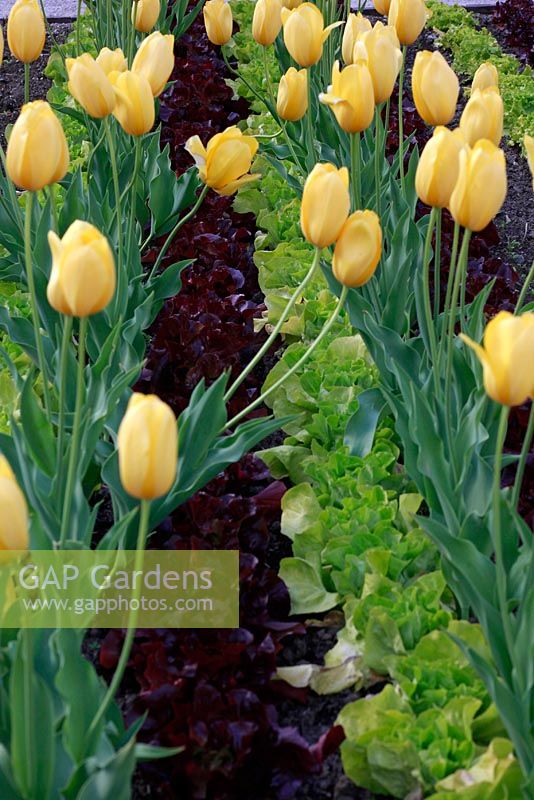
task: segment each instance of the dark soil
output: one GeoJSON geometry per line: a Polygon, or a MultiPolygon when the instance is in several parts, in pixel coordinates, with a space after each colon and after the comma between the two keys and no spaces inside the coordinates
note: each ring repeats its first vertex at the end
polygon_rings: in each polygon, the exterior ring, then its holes
{"type": "MultiPolygon", "coordinates": [[[[2,138],[2,145],[5,145],[5,130],[6,126],[14,123],[24,102],[24,65],[12,56],[6,43],[4,60],[0,72],[0,94],[2,101],[0,108],[0,130],[2,138]]],[[[51,84],[44,73],[50,54],[51,43],[49,35],[47,37],[44,50],[39,59],[30,66],[30,100],[45,99],[51,84]]],[[[72,26],[72,23],[51,23],[52,32],[59,43],[64,42],[72,26]]]]}

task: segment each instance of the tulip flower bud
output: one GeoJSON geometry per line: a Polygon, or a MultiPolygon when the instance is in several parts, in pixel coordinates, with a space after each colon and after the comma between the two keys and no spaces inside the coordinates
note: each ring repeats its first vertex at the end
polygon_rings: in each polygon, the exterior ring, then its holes
{"type": "Polygon", "coordinates": [[[327,247],[334,243],[338,237],[348,217],[350,209],[349,182],[349,174],[346,166],[339,169],[329,163],[323,164],[319,163],[315,166],[305,182],[301,205],[301,228],[306,239],[312,244],[319,248],[327,247]]]}
{"type": "Polygon", "coordinates": [[[533,191],[534,189],[534,137],[525,134],[524,139],[524,144],[526,152],[528,165],[533,179],[533,191]]]}
{"type": "Polygon", "coordinates": [[[439,51],[421,51],[416,54],[412,75],[412,89],[415,105],[420,116],[429,125],[444,125],[450,122],[455,115],[460,86],[458,78],[439,51]]]}
{"type": "Polygon", "coordinates": [[[23,494],[9,465],[4,456],[0,453],[0,554],[0,563],[6,560],[3,551],[16,550],[27,550],[29,545],[29,525],[27,504],[23,494]]]}
{"type": "Polygon", "coordinates": [[[375,212],[368,210],[354,212],[349,216],[342,229],[336,242],[332,265],[333,273],[337,280],[345,286],[352,288],[360,287],[367,283],[373,275],[380,260],[382,248],[382,234],[379,218],[375,212]]]}
{"type": "Polygon", "coordinates": [[[277,113],[282,119],[294,122],[300,120],[306,113],[308,106],[307,83],[307,72],[305,68],[298,71],[291,66],[286,73],[281,78],[278,89],[277,102],[277,113]]]}
{"type": "Polygon", "coordinates": [[[115,94],[112,86],[105,72],[88,52],[75,59],[71,58],[66,58],[66,66],[69,80],[68,87],[70,93],[92,118],[101,119],[111,114],[115,106],[115,94]]]}
{"type": "Polygon", "coordinates": [[[345,25],[342,42],[342,55],[344,63],[348,65],[353,63],[353,53],[356,40],[359,35],[371,30],[372,26],[370,21],[360,13],[356,14],[350,13],[345,25]]]}
{"type": "Polygon", "coordinates": [[[245,184],[258,179],[259,176],[247,174],[251,167],[252,161],[258,149],[258,142],[253,136],[244,136],[237,127],[230,127],[223,132],[214,136],[210,139],[206,149],[198,136],[191,137],[186,143],[185,148],[194,159],[198,167],[201,180],[220,195],[228,196],[234,193],[245,184]]]}
{"type": "Polygon", "coordinates": [[[269,46],[275,41],[282,27],[281,14],[282,5],[281,0],[257,0],[254,12],[252,26],[252,33],[253,37],[257,43],[263,46],[269,46]]]}
{"type": "Polygon", "coordinates": [[[459,157],[461,150],[466,147],[466,142],[460,130],[451,131],[445,127],[437,126],[432,137],[423,149],[417,168],[415,182],[417,194],[423,203],[436,208],[443,208],[448,207],[452,193],[458,179],[460,163],[459,157]]]}
{"type": "Polygon", "coordinates": [[[471,91],[473,92],[477,89],[483,90],[492,87],[499,88],[499,75],[495,66],[490,62],[486,62],[481,64],[475,73],[471,86],[471,91]]]}
{"type": "Polygon", "coordinates": [[[466,148],[462,149],[459,156],[459,176],[451,196],[449,208],[454,219],[458,224],[476,232],[486,227],[499,211],[505,199],[507,190],[506,167],[504,153],[491,142],[483,139],[478,141],[472,149],[466,148]]]}
{"type": "Polygon", "coordinates": [[[323,15],[317,6],[310,2],[305,2],[294,10],[282,9],[281,15],[283,27],[284,42],[288,51],[294,60],[302,67],[309,67],[317,63],[321,58],[324,44],[333,29],[342,23],[335,23],[325,28],[323,15]]]}
{"type": "Polygon", "coordinates": [[[52,268],[47,290],[49,304],[58,312],[69,316],[86,317],[102,311],[109,303],[114,295],[116,284],[116,274],[113,254],[107,239],[91,224],[77,220],[68,229],[61,240],[53,230],[48,233],[48,239],[52,255],[52,268]]]}
{"type": "Polygon", "coordinates": [[[233,27],[233,18],[231,8],[228,0],[206,0],[203,11],[204,21],[207,35],[210,42],[216,45],[224,45],[231,39],[233,27]]]}
{"type": "Polygon", "coordinates": [[[424,0],[391,0],[388,18],[388,24],[394,27],[396,31],[401,45],[410,45],[414,43],[422,31],[430,14],[425,4],[424,0]]]}
{"type": "Polygon", "coordinates": [[[8,44],[11,52],[16,59],[24,63],[31,63],[39,58],[44,47],[46,35],[44,19],[37,0],[17,0],[11,10],[8,18],[7,31],[8,44]]]}
{"type": "Polygon", "coordinates": [[[167,494],[171,489],[176,479],[178,456],[178,434],[176,417],[170,407],[156,396],[134,393],[130,399],[127,409],[118,431],[119,468],[122,485],[129,495],[140,500],[152,500],[167,494]]]}
{"type": "Polygon", "coordinates": [[[111,81],[115,92],[116,103],[113,113],[126,133],[135,136],[141,136],[149,132],[153,126],[155,118],[154,100],[150,83],[144,75],[131,71],[126,71],[121,73],[112,72],[109,77],[111,81]]]}
{"type": "Polygon", "coordinates": [[[149,82],[154,97],[158,97],[166,86],[174,67],[174,38],[173,34],[163,35],[158,31],[151,34],[143,41],[134,59],[132,66],[132,72],[143,75],[149,82]]]}
{"type": "Polygon", "coordinates": [[[96,62],[102,69],[107,77],[111,72],[125,72],[128,68],[128,63],[123,51],[119,48],[112,50],[106,47],[104,47],[100,52],[96,59],[96,62]]]}
{"type": "Polygon", "coordinates": [[[390,98],[402,65],[402,54],[395,29],[390,26],[385,26],[379,20],[371,31],[360,35],[359,40],[364,46],[367,54],[367,63],[372,80],[376,105],[382,103],[390,98]]]}
{"type": "Polygon", "coordinates": [[[373,121],[375,101],[373,83],[367,63],[359,61],[340,70],[339,64],[336,60],[333,67],[332,76],[332,85],[328,87],[328,92],[319,94],[319,101],[329,106],[334,114],[340,127],[348,133],[354,133],[364,131],[373,121]]]}
{"type": "Polygon", "coordinates": [[[132,22],[135,28],[138,32],[147,33],[152,30],[158,20],[161,8],[160,4],[160,0],[138,0],[137,7],[137,13],[135,16],[135,3],[132,7],[132,22]]]}
{"type": "Polygon", "coordinates": [[[389,13],[391,2],[391,0],[373,0],[374,7],[377,13],[387,16],[389,13]]]}
{"type": "Polygon", "coordinates": [[[503,102],[498,90],[494,86],[483,90],[476,89],[472,94],[462,113],[460,121],[460,127],[468,143],[472,146],[480,139],[490,139],[497,147],[502,139],[504,110],[503,102]]]}
{"type": "Polygon", "coordinates": [[[69,156],[67,142],[61,125],[48,103],[40,100],[24,105],[12,129],[8,144],[6,166],[9,177],[19,188],[31,191],[38,191],[46,186],[62,180],[66,173],[69,165],[69,156]]]}
{"type": "Polygon", "coordinates": [[[517,316],[502,310],[488,324],[485,330],[482,347],[464,334],[460,334],[461,339],[474,350],[482,365],[485,391],[495,402],[508,406],[516,406],[521,405],[534,395],[534,360],[531,356],[534,352],[534,313],[527,313],[517,316]]]}
{"type": "Polygon", "coordinates": [[[282,6],[290,10],[296,8],[302,4],[303,0],[282,0],[282,6]]]}

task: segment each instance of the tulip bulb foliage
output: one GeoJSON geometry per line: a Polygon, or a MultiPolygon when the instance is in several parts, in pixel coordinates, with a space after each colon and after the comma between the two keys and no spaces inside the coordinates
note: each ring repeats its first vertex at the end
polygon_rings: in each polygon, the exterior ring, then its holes
{"type": "Polygon", "coordinates": [[[453,119],[456,109],[460,87],[458,78],[443,56],[439,51],[421,51],[416,54],[412,75],[412,89],[415,105],[420,116],[428,125],[446,125],[453,119]]]}
{"type": "Polygon", "coordinates": [[[60,123],[49,104],[43,101],[34,101],[23,106],[21,112],[12,129],[7,148],[6,167],[10,179],[19,187],[28,191],[37,191],[63,179],[69,166],[69,154],[66,138],[60,123]]]}
{"type": "Polygon", "coordinates": [[[252,181],[257,180],[259,176],[248,174],[251,168],[252,161],[258,149],[258,142],[253,136],[244,136],[239,129],[234,126],[211,138],[205,148],[198,136],[191,137],[186,143],[185,148],[194,159],[199,171],[199,176],[204,183],[219,194],[226,196],[232,195],[242,186],[252,181]]]}
{"type": "Polygon", "coordinates": [[[224,45],[231,39],[233,28],[233,17],[230,4],[227,0],[206,0],[203,10],[203,14],[206,32],[209,40],[216,45],[224,45]]]}
{"type": "Polygon", "coordinates": [[[116,284],[116,274],[114,258],[109,242],[94,226],[86,222],[78,220],[71,224],[62,239],[53,231],[49,232],[48,239],[52,255],[52,268],[47,290],[47,297],[51,306],[58,312],[69,316],[86,317],[102,311],[110,302],[115,292],[116,284]]]}
{"type": "Polygon", "coordinates": [[[323,46],[333,29],[343,23],[341,22],[334,23],[325,28],[323,14],[317,6],[309,2],[305,2],[294,9],[282,8],[281,15],[283,26],[284,43],[290,55],[300,67],[311,67],[321,59],[323,51],[323,46]]]}
{"type": "Polygon", "coordinates": [[[26,550],[29,545],[29,519],[26,501],[13,472],[5,457],[0,452],[0,563],[5,561],[5,551],[14,550],[26,550]]]}
{"type": "Polygon", "coordinates": [[[484,386],[487,393],[495,402],[508,406],[521,405],[534,395],[534,313],[527,313],[517,316],[502,310],[488,324],[484,332],[483,347],[463,334],[459,334],[462,340],[473,349],[482,365],[484,386]]]}
{"type": "Polygon", "coordinates": [[[37,0],[16,0],[11,10],[8,18],[7,31],[8,44],[11,52],[16,59],[26,64],[34,62],[40,57],[45,43],[46,33],[44,19],[37,0]]]}
{"type": "Polygon", "coordinates": [[[334,62],[332,74],[332,84],[328,87],[328,91],[319,95],[320,102],[329,106],[341,128],[348,133],[355,133],[363,131],[370,126],[374,116],[375,98],[372,78],[367,62],[359,58],[356,63],[350,65],[341,70],[339,62],[334,62]]]}
{"type": "Polygon", "coordinates": [[[122,484],[127,493],[136,499],[148,501],[164,496],[170,491],[176,479],[178,458],[178,432],[176,418],[171,408],[155,395],[146,395],[134,393],[130,399],[127,409],[118,431],[119,470],[122,484]]]}
{"type": "Polygon", "coordinates": [[[158,97],[162,93],[166,86],[174,67],[174,38],[173,34],[163,35],[160,31],[155,31],[144,40],[136,53],[132,66],[132,72],[143,76],[149,83],[154,97],[158,97]]]}
{"type": "Polygon", "coordinates": [[[370,280],[373,275],[380,260],[382,249],[382,233],[379,218],[375,212],[368,210],[358,210],[349,216],[342,229],[336,242],[332,264],[333,274],[341,284],[350,288],[357,288],[362,286],[370,280]]]}
{"type": "Polygon", "coordinates": [[[101,119],[112,113],[115,106],[115,95],[113,87],[107,75],[99,63],[87,52],[76,58],[66,58],[66,66],[69,80],[68,87],[70,93],[91,117],[101,119]]]}
{"type": "Polygon", "coordinates": [[[504,152],[488,140],[479,140],[473,148],[466,147],[461,150],[459,157],[459,171],[458,178],[450,199],[449,209],[454,219],[458,224],[476,232],[485,228],[498,212],[505,200],[507,189],[506,166],[504,152]]]}
{"type": "Polygon", "coordinates": [[[328,247],[336,241],[348,217],[350,209],[349,182],[349,174],[346,167],[338,168],[329,163],[318,163],[313,169],[306,179],[301,204],[301,226],[304,236],[310,243],[319,248],[328,247]]]}

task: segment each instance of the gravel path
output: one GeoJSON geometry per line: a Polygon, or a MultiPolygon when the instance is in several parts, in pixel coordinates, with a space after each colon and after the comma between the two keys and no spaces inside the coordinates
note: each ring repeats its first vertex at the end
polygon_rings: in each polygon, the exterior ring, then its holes
{"type": "MultiPolygon", "coordinates": [[[[44,4],[47,15],[50,20],[69,19],[76,17],[77,11],[77,0],[44,0],[44,4]]],[[[10,10],[14,3],[14,0],[0,0],[0,20],[6,20],[10,10]]]]}

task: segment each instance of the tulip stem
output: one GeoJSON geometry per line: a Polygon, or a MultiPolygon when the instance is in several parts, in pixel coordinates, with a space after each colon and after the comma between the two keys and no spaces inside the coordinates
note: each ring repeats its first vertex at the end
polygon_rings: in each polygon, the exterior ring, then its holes
{"type": "Polygon", "coordinates": [[[448,322],[447,345],[447,354],[445,384],[445,418],[447,429],[451,459],[454,472],[457,480],[457,470],[452,443],[451,414],[452,373],[454,349],[454,333],[457,314],[458,298],[462,274],[464,267],[464,263],[467,263],[468,252],[471,233],[470,229],[465,229],[457,265],[455,271],[448,322]]]}
{"type": "Polygon", "coordinates": [[[433,207],[431,212],[426,235],[423,258],[423,280],[424,312],[426,319],[427,334],[430,346],[431,368],[435,384],[436,398],[438,398],[440,393],[440,386],[438,368],[437,345],[430,295],[430,283],[429,279],[430,265],[430,253],[433,233],[436,223],[437,209],[433,207]]]}
{"type": "Polygon", "coordinates": [[[462,329],[464,329],[467,323],[466,308],[466,287],[467,283],[468,261],[467,256],[464,263],[461,262],[462,271],[461,269],[461,280],[460,303],[460,324],[462,329]]]}
{"type": "Polygon", "coordinates": [[[456,267],[459,239],[460,228],[459,224],[455,222],[454,229],[452,249],[448,277],[442,324],[440,334],[440,338],[438,358],[440,363],[443,356],[443,351],[447,337],[448,321],[450,310],[451,297],[456,267]]]}
{"type": "MultiPolygon", "coordinates": [[[[112,679],[109,685],[103,700],[89,727],[87,739],[89,742],[112,702],[120,686],[130,655],[136,631],[139,612],[139,600],[141,589],[141,582],[137,581],[135,586],[134,594],[130,603],[130,609],[126,635],[118,662],[112,679]]],[[[134,574],[139,574],[143,571],[146,543],[149,530],[150,508],[150,501],[142,500],[140,504],[139,525],[134,568],[134,574]]]]}
{"type": "Polygon", "coordinates": [[[134,0],[133,5],[133,9],[131,23],[129,32],[128,43],[128,54],[127,52],[128,64],[131,66],[133,55],[135,40],[136,25],[137,21],[137,16],[139,0],[134,0]]]}
{"type": "Polygon", "coordinates": [[[399,169],[402,193],[405,194],[404,154],[404,138],[403,115],[403,90],[406,56],[407,48],[405,44],[402,49],[402,60],[399,78],[398,109],[398,127],[399,145],[398,149],[399,157],[399,169]]]}
{"type": "Polygon", "coordinates": [[[534,260],[530,269],[522,288],[516,305],[515,312],[516,314],[521,311],[526,299],[527,294],[534,279],[534,260]]]}
{"type": "Polygon", "coordinates": [[[132,177],[130,184],[131,191],[130,206],[130,211],[128,224],[127,243],[128,250],[132,245],[132,239],[135,228],[136,210],[137,188],[137,179],[140,169],[142,154],[142,141],[141,137],[136,137],[135,144],[135,154],[134,167],[132,177]]]}
{"type": "Polygon", "coordinates": [[[442,208],[436,208],[436,224],[435,228],[436,232],[435,241],[434,264],[434,318],[437,323],[440,311],[441,291],[441,243],[442,221],[442,208]]]}
{"type": "Polygon", "coordinates": [[[345,303],[349,288],[343,285],[342,290],[334,311],[329,319],[317,337],[299,360],[279,379],[266,390],[252,403],[235,416],[221,429],[221,433],[234,426],[260,405],[288,379],[292,375],[296,372],[307,362],[309,358],[321,342],[328,334],[335,323],[345,303]]]}
{"type": "Polygon", "coordinates": [[[24,63],[24,100],[25,104],[30,102],[30,63],[24,63]]]}
{"type": "Polygon", "coordinates": [[[80,318],[78,342],[78,356],[75,406],[66,485],[62,518],[60,542],[60,548],[64,547],[67,537],[70,520],[77,467],[81,434],[81,420],[85,386],[84,381],[87,330],[88,324],[88,317],[80,318]]]}
{"type": "Polygon", "coordinates": [[[382,151],[382,147],[379,134],[380,130],[381,110],[381,106],[377,105],[375,109],[375,144],[374,161],[375,171],[376,213],[380,219],[381,213],[381,202],[380,198],[381,186],[381,159],[383,158],[382,151]]]}
{"type": "Polygon", "coordinates": [[[361,151],[360,132],[350,134],[351,173],[351,183],[353,207],[354,211],[361,209],[362,205],[361,190],[361,151]]]}
{"type": "Polygon", "coordinates": [[[71,316],[64,316],[64,322],[62,340],[60,359],[59,384],[59,401],[58,424],[57,455],[57,484],[59,492],[61,492],[63,481],[63,464],[64,458],[65,436],[66,404],[67,371],[69,350],[72,337],[72,331],[73,321],[71,316]]]}
{"type": "Polygon", "coordinates": [[[493,496],[493,539],[495,554],[497,593],[501,618],[510,660],[512,660],[515,647],[513,632],[511,628],[507,597],[507,579],[504,561],[501,512],[501,478],[503,449],[508,427],[508,421],[510,410],[510,406],[502,406],[497,437],[494,467],[493,496]]]}
{"type": "Polygon", "coordinates": [[[41,373],[43,384],[43,395],[46,414],[49,420],[51,419],[51,406],[43,344],[40,329],[40,324],[37,295],[33,269],[33,263],[31,241],[31,227],[34,196],[34,192],[27,192],[26,197],[25,222],[24,232],[25,250],[25,259],[26,277],[31,300],[31,307],[37,354],[38,365],[41,373]]]}
{"type": "Polygon", "coordinates": [[[513,507],[517,509],[527,461],[534,434],[534,402],[532,402],[530,412],[528,425],[522,447],[514,484],[511,501],[513,507]]]}
{"type": "Polygon", "coordinates": [[[390,117],[391,101],[390,97],[386,102],[386,107],[384,125],[384,131],[383,150],[384,158],[386,154],[387,142],[389,134],[390,117]]]}
{"type": "Polygon", "coordinates": [[[224,397],[224,402],[227,403],[235,393],[239,387],[267,352],[280,333],[283,326],[291,311],[313,277],[319,264],[320,258],[320,249],[316,248],[312,264],[304,278],[295,290],[271,333],[260,349],[248,365],[241,373],[228,390],[224,397]]]}
{"type": "Polygon", "coordinates": [[[116,296],[118,303],[121,299],[122,295],[122,287],[124,279],[123,270],[123,240],[122,217],[121,200],[119,176],[115,146],[108,116],[103,120],[109,152],[113,179],[116,208],[117,231],[118,241],[118,284],[116,296]]]}
{"type": "Polygon", "coordinates": [[[150,284],[154,278],[169,248],[180,229],[196,214],[203,202],[209,190],[209,186],[205,185],[197,199],[196,203],[188,213],[178,221],[173,229],[169,234],[163,246],[149,275],[147,283],[150,284]]]}
{"type": "Polygon", "coordinates": [[[56,233],[59,234],[59,222],[58,211],[56,201],[55,188],[55,184],[51,184],[48,188],[49,188],[49,195],[51,207],[51,211],[53,223],[53,228],[56,233]]]}
{"type": "Polygon", "coordinates": [[[81,20],[82,0],[78,0],[77,5],[76,33],[76,55],[78,58],[81,54],[81,20]]]}

